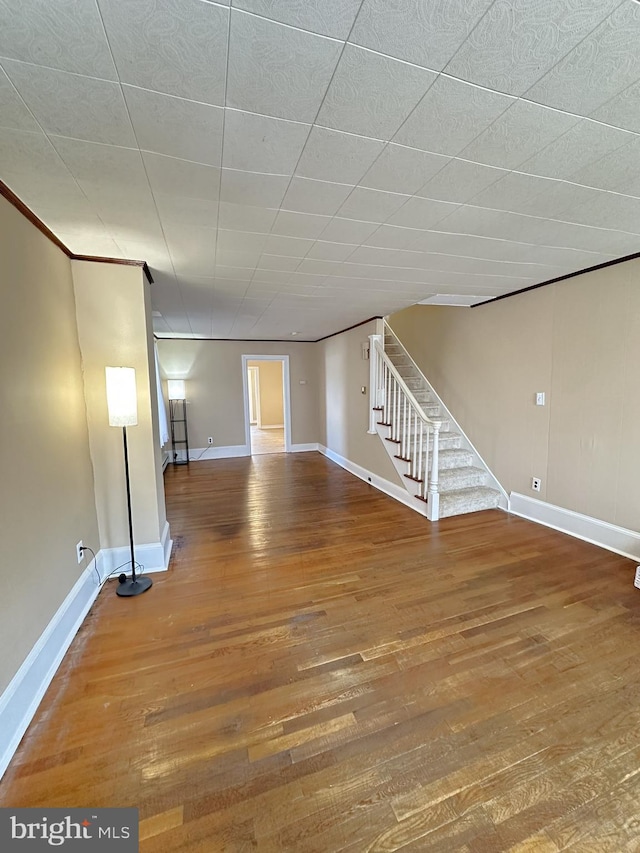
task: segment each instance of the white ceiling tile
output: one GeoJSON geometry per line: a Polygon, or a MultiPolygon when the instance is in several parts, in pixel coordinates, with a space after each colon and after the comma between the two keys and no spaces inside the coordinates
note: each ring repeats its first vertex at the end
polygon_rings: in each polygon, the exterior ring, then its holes
{"type": "MultiPolygon", "coordinates": [[[[294,257],[290,255],[270,254],[265,252],[260,259],[257,269],[275,271],[280,273],[280,279],[287,278],[283,273],[292,273],[297,267],[301,260],[300,256],[294,257]]],[[[296,250],[286,249],[289,251],[294,251],[296,250]]],[[[264,278],[264,276],[259,277],[264,278]]]]}
{"type": "Polygon", "coordinates": [[[3,70],[0,67],[0,127],[17,130],[39,132],[40,128],[3,70]]]}
{"type": "Polygon", "coordinates": [[[378,227],[364,242],[368,246],[383,248],[404,249],[414,240],[419,233],[419,230],[412,228],[407,228],[385,224],[378,227]]]}
{"type": "Polygon", "coordinates": [[[346,39],[356,16],[361,0],[277,0],[234,0],[233,6],[298,28],[339,39],[346,39]]]}
{"type": "Polygon", "coordinates": [[[526,90],[569,51],[580,42],[619,4],[619,0],[541,0],[496,0],[446,67],[448,73],[493,89],[519,95],[526,90]]]}
{"type": "Polygon", "coordinates": [[[314,126],[309,136],[296,170],[298,176],[356,185],[384,147],[384,142],[314,126]]]}
{"type": "Polygon", "coordinates": [[[223,108],[209,105],[125,85],[123,89],[139,147],[144,150],[209,165],[221,166],[223,108]]]}
{"type": "Polygon", "coordinates": [[[374,223],[353,220],[334,217],[327,227],[323,232],[321,236],[323,241],[342,243],[362,243],[379,227],[374,223]]]}
{"type": "Polygon", "coordinates": [[[530,203],[532,198],[551,189],[557,183],[552,179],[544,178],[516,172],[512,172],[505,175],[469,200],[470,204],[476,206],[518,212],[523,212],[522,207],[530,203]]]}
{"type": "MultiPolygon", "coordinates": [[[[564,218],[570,221],[592,226],[622,230],[640,234],[640,198],[633,198],[618,194],[594,190],[592,199],[584,204],[569,211],[564,218]]],[[[638,242],[640,249],[640,238],[638,242]]]]}
{"type": "Polygon", "coordinates": [[[284,176],[273,175],[223,169],[220,194],[221,201],[237,204],[268,208],[272,207],[279,208],[290,179],[284,176]]]}
{"type": "Polygon", "coordinates": [[[101,80],[15,61],[4,60],[4,68],[14,85],[45,132],[65,136],[130,147],[135,146],[135,139],[119,83],[101,80]]]}
{"type": "Polygon", "coordinates": [[[640,101],[640,80],[638,80],[604,103],[590,114],[593,119],[640,133],[640,111],[637,106],[640,101]]]}
{"type": "Polygon", "coordinates": [[[218,247],[216,251],[216,264],[232,266],[251,266],[255,267],[260,259],[261,251],[257,249],[247,248],[240,249],[235,251],[218,247]]]}
{"type": "Polygon", "coordinates": [[[224,100],[229,9],[199,0],[98,0],[120,79],[124,83],[210,104],[223,105],[224,100]]]}
{"type": "Polygon", "coordinates": [[[232,13],[227,95],[227,105],[249,111],[306,122],[314,121],[339,56],[341,43],[330,39],[295,29],[235,10],[232,13]]]}
{"type": "Polygon", "coordinates": [[[289,210],[330,216],[334,215],[353,188],[353,185],[320,181],[295,176],[290,183],[282,203],[283,208],[289,210]]]}
{"type": "Polygon", "coordinates": [[[460,153],[463,158],[505,168],[515,168],[567,131],[579,121],[578,117],[567,114],[525,101],[520,100],[515,102],[460,153]]]}
{"type": "Polygon", "coordinates": [[[214,274],[217,280],[218,279],[244,281],[250,281],[255,268],[245,267],[233,267],[216,264],[214,274]]]}
{"type": "Polygon", "coordinates": [[[331,217],[287,211],[280,211],[277,216],[272,229],[274,234],[315,239],[320,235],[330,220],[331,217]]]}
{"type": "Polygon", "coordinates": [[[441,231],[429,231],[425,232],[414,232],[416,238],[408,245],[411,250],[433,253],[439,252],[447,254],[492,259],[511,258],[510,247],[521,244],[513,244],[508,241],[454,233],[445,233],[441,231]]]}
{"type": "Polygon", "coordinates": [[[258,233],[238,231],[230,231],[219,229],[218,232],[217,244],[218,250],[234,251],[239,252],[244,249],[248,252],[262,252],[267,241],[268,235],[258,233]]]}
{"type": "Polygon", "coordinates": [[[609,153],[615,151],[634,139],[630,133],[586,119],[581,119],[565,133],[553,141],[518,167],[520,171],[549,177],[566,178],[581,168],[587,167],[609,153]]]}
{"type": "Polygon", "coordinates": [[[508,174],[506,170],[458,159],[452,159],[434,177],[429,180],[416,192],[417,196],[445,201],[463,203],[508,174]]]}
{"type": "Polygon", "coordinates": [[[402,195],[395,193],[390,193],[364,187],[356,187],[339,210],[337,215],[346,218],[365,220],[381,223],[385,221],[409,199],[410,195],[402,195]]]}
{"type": "Polygon", "coordinates": [[[640,179],[638,175],[638,164],[640,160],[640,137],[634,137],[632,141],[624,146],[607,154],[595,162],[578,169],[568,177],[571,181],[602,189],[625,192],[634,195],[640,193],[640,179]]]}
{"type": "Polygon", "coordinates": [[[277,235],[270,235],[266,244],[265,252],[269,254],[286,256],[300,258],[304,257],[313,244],[314,240],[277,235]]]}
{"type": "Polygon", "coordinates": [[[146,262],[154,274],[159,271],[169,272],[173,272],[173,267],[170,256],[164,237],[159,241],[154,242],[146,237],[142,243],[134,239],[131,240],[114,236],[116,242],[122,251],[124,256],[129,259],[142,260],[146,262]]]}
{"type": "Polygon", "coordinates": [[[361,180],[362,185],[370,188],[400,193],[413,194],[431,178],[444,168],[449,161],[449,157],[391,143],[387,146],[361,180]]]}
{"type": "Polygon", "coordinates": [[[163,155],[144,152],[143,157],[149,181],[154,192],[171,195],[212,200],[217,200],[220,191],[221,170],[215,167],[174,158],[163,155]]]}
{"type": "Polygon", "coordinates": [[[591,199],[591,198],[600,191],[579,185],[561,181],[555,181],[552,185],[541,193],[529,198],[522,199],[517,212],[521,212],[536,216],[547,217],[553,219],[562,219],[571,218],[571,212],[591,199]]]}
{"type": "Polygon", "coordinates": [[[58,232],[57,236],[72,253],[83,255],[98,255],[103,257],[122,258],[123,254],[122,251],[113,239],[104,231],[87,234],[58,232]]]}
{"type": "Polygon", "coordinates": [[[218,220],[218,200],[196,198],[184,196],[167,195],[157,192],[154,196],[159,216],[162,222],[174,222],[185,225],[200,225],[208,227],[216,227],[218,220]]]}
{"type": "Polygon", "coordinates": [[[360,246],[349,257],[350,262],[358,264],[366,264],[382,266],[389,266],[393,265],[398,254],[398,250],[391,248],[382,248],[366,246],[360,246]]]}
{"type": "Polygon", "coordinates": [[[342,261],[349,257],[352,252],[356,248],[356,244],[351,244],[337,243],[325,241],[316,241],[309,251],[307,257],[311,259],[315,259],[333,261],[342,261]]]}
{"type": "Polygon", "coordinates": [[[435,70],[441,70],[455,53],[493,0],[432,0],[427,3],[421,0],[365,0],[349,40],[355,43],[435,70]]]}
{"type": "Polygon", "coordinates": [[[173,224],[164,228],[168,248],[174,265],[176,275],[190,275],[203,276],[212,275],[216,258],[216,233],[214,229],[190,226],[182,226],[173,224]]]}
{"type": "Polygon", "coordinates": [[[388,139],[394,134],[436,78],[436,73],[351,45],[346,45],[337,67],[317,118],[317,124],[366,136],[388,139]]]}
{"type": "Polygon", "coordinates": [[[48,0],[21,0],[21,2],[3,2],[0,6],[0,56],[6,57],[49,67],[112,80],[117,78],[97,7],[94,3],[88,3],[84,0],[56,0],[55,5],[48,0]]]}
{"type": "MultiPolygon", "coordinates": [[[[640,54],[638,47],[640,36],[640,5],[630,2],[620,4],[612,0],[608,3],[592,1],[589,5],[598,5],[597,17],[603,22],[584,38],[540,80],[526,91],[526,98],[586,116],[640,78],[640,54]],[[610,11],[613,5],[619,6],[605,21],[603,12],[610,11]]],[[[585,15],[585,3],[579,5],[579,17],[589,19],[589,14],[585,15]]]]}
{"type": "Polygon", "coordinates": [[[337,271],[342,265],[337,261],[319,260],[307,257],[301,261],[297,269],[298,272],[316,275],[327,276],[337,271]]]}
{"type": "Polygon", "coordinates": [[[121,188],[130,189],[134,187],[148,190],[148,182],[139,151],[91,142],[52,136],[51,141],[70,171],[79,182],[86,182],[105,186],[116,192],[121,188]]]}
{"type": "Polygon", "coordinates": [[[269,233],[277,214],[277,208],[266,208],[221,201],[219,205],[219,228],[234,230],[246,230],[254,232],[269,233]]]}
{"type": "Polygon", "coordinates": [[[387,224],[404,227],[427,229],[431,227],[454,211],[458,206],[457,204],[422,198],[414,197],[408,201],[394,214],[389,218],[387,224]]]}
{"type": "Polygon", "coordinates": [[[53,146],[42,132],[35,133],[5,128],[0,128],[0,175],[4,177],[23,173],[27,175],[35,173],[46,175],[56,174],[60,175],[64,173],[64,165],[53,146]]]}
{"type": "Polygon", "coordinates": [[[225,118],[223,165],[228,168],[292,175],[310,131],[310,125],[228,109],[225,118]]]}
{"type": "Polygon", "coordinates": [[[466,205],[459,208],[439,223],[438,230],[447,232],[525,241],[530,230],[536,225],[536,221],[531,217],[509,212],[489,210],[466,205]]]}
{"type": "Polygon", "coordinates": [[[440,76],[429,90],[415,110],[393,138],[395,142],[441,154],[456,155],[513,103],[513,99],[505,95],[489,91],[459,80],[440,76]]]}

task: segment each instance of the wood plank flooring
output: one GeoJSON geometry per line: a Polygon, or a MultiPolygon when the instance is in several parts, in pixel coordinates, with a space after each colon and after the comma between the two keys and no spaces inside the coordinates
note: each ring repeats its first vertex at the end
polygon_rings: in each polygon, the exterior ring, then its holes
{"type": "Polygon", "coordinates": [[[143,853],[245,851],[310,853],[424,851],[431,853],[629,853],[640,850],[640,666],[640,592],[632,587],[634,564],[623,558],[496,510],[443,520],[435,526],[314,453],[201,462],[166,471],[167,504],[175,547],[170,573],[155,576],[152,590],[137,599],[117,599],[112,583],[105,587],[60,669],[0,788],[0,806],[139,806],[143,853]]]}

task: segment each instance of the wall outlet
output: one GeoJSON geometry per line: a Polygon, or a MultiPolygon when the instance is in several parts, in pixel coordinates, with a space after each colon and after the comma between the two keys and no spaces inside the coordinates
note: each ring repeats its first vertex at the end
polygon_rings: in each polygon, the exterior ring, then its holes
{"type": "Polygon", "coordinates": [[[636,588],[640,588],[640,566],[637,566],[635,574],[634,585],[636,588]]]}
{"type": "Polygon", "coordinates": [[[213,438],[211,435],[207,440],[209,445],[213,445],[213,438]]]}
{"type": "Polygon", "coordinates": [[[540,492],[541,490],[541,479],[539,478],[533,477],[535,478],[532,478],[531,488],[535,491],[540,492]]]}
{"type": "Polygon", "coordinates": [[[77,561],[79,565],[83,562],[84,558],[83,543],[81,539],[77,544],[76,548],[77,561]]]}
{"type": "Polygon", "coordinates": [[[536,392],[536,399],[535,401],[537,406],[544,406],[545,404],[545,392],[536,392]]]}

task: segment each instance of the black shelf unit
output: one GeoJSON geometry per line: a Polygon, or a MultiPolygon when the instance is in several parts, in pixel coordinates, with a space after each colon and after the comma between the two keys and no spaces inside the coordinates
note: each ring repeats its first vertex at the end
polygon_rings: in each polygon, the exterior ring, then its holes
{"type": "Polygon", "coordinates": [[[186,400],[169,400],[171,434],[172,448],[172,460],[175,465],[189,465],[189,451],[186,406],[186,400]]]}

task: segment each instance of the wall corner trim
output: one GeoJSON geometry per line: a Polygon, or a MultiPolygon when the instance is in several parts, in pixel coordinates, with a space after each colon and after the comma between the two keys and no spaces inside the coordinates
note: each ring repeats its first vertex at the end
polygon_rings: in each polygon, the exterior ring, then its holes
{"type": "Polygon", "coordinates": [[[510,513],[541,524],[618,554],[636,562],[640,562],[640,533],[570,510],[511,491],[510,500],[510,513]]]}

